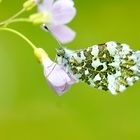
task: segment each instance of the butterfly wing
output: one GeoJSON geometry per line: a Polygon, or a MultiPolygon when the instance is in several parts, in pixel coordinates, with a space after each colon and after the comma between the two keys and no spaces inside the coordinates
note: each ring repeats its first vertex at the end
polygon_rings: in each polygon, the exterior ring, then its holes
{"type": "MultiPolygon", "coordinates": [[[[140,76],[140,51],[134,51],[130,49],[128,45],[114,42],[107,42],[107,43],[96,45],[93,46],[82,50],[75,51],[69,55],[66,50],[65,52],[65,56],[63,56],[64,61],[62,62],[67,62],[65,66],[69,67],[66,70],[79,80],[88,84],[89,85],[99,89],[105,90],[105,91],[109,90],[112,94],[116,94],[119,92],[123,92],[127,87],[132,86],[134,82],[138,80],[140,76]]],[[[60,63],[64,65],[64,63],[60,63]]]]}

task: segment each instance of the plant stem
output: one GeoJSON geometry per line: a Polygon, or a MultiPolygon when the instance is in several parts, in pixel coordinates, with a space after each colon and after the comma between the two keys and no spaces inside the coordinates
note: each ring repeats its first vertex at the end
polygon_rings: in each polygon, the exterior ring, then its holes
{"type": "Polygon", "coordinates": [[[7,27],[9,24],[19,22],[32,22],[27,18],[19,18],[11,20],[9,22],[5,23],[6,24],[2,26],[4,27],[7,27]]]}
{"type": "Polygon", "coordinates": [[[7,31],[11,32],[19,36],[29,44],[33,49],[34,50],[38,48],[29,40],[29,39],[19,32],[13,29],[9,28],[0,28],[0,30],[7,31]]]}
{"type": "Polygon", "coordinates": [[[26,10],[24,8],[22,9],[17,13],[8,19],[0,23],[0,27],[1,26],[5,24],[14,19],[20,15],[26,10]]]}

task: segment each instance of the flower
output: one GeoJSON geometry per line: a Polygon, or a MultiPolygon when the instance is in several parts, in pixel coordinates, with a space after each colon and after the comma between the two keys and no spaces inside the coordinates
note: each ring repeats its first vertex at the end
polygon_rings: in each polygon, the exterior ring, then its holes
{"type": "Polygon", "coordinates": [[[43,15],[42,16],[45,20],[42,24],[46,24],[48,28],[55,37],[62,43],[67,43],[73,40],[75,36],[75,32],[72,30],[67,26],[65,24],[69,23],[75,16],[76,14],[76,10],[74,6],[74,2],[71,0],[55,0],[57,1],[51,0],[43,0],[43,2],[38,2],[40,1],[36,0],[38,7],[39,12],[44,14],[43,15]],[[45,14],[46,18],[44,18],[44,16],[45,14]]]}
{"type": "Polygon", "coordinates": [[[65,71],[63,66],[57,64],[51,60],[43,49],[39,48],[35,50],[35,55],[37,58],[42,64],[43,65],[45,78],[47,79],[48,83],[52,89],[56,92],[58,96],[60,96],[66,92],[66,91],[70,89],[71,85],[72,85],[76,82],[77,82],[73,77],[66,73],[66,71],[65,71]]]}

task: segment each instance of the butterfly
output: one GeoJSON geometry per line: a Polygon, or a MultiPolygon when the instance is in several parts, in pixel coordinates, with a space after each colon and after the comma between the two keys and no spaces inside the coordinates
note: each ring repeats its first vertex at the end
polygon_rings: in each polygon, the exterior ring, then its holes
{"type": "Polygon", "coordinates": [[[84,49],[78,50],[73,51],[63,47],[58,48],[56,57],[58,64],[62,65],[65,69],[65,71],[79,81],[81,81],[95,88],[97,88],[105,91],[109,91],[113,94],[118,94],[116,93],[122,92],[128,87],[133,85],[140,77],[140,51],[135,51],[129,48],[128,44],[124,44],[118,43],[114,41],[110,41],[102,44],[94,45],[90,47],[84,49]]]}

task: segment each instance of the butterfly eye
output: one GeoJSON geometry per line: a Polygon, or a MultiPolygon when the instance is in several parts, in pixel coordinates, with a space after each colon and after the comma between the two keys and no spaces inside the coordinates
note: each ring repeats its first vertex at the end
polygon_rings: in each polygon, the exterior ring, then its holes
{"type": "Polygon", "coordinates": [[[60,54],[57,54],[58,57],[60,57],[60,54]]]}
{"type": "Polygon", "coordinates": [[[58,51],[57,49],[57,56],[58,56],[61,57],[59,56],[64,57],[65,55],[65,51],[63,49],[59,49],[58,51]]]}
{"type": "Polygon", "coordinates": [[[62,57],[63,56],[65,55],[65,51],[63,49],[61,52],[62,57]]]}

